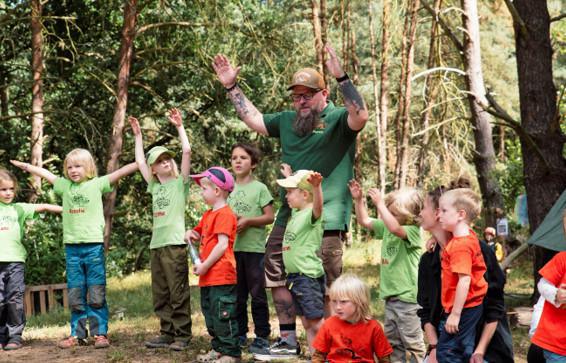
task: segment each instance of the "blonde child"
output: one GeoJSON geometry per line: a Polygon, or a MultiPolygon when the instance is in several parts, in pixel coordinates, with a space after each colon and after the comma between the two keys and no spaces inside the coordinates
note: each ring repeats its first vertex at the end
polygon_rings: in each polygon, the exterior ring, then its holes
{"type": "Polygon", "coordinates": [[[200,241],[200,258],[202,262],[194,265],[193,272],[198,275],[201,297],[201,307],[209,334],[212,336],[212,349],[208,353],[197,356],[197,360],[201,362],[240,362],[241,352],[238,339],[238,331],[235,311],[236,307],[236,263],[233,250],[237,226],[237,218],[227,203],[227,199],[234,186],[234,180],[232,176],[226,169],[219,167],[212,167],[204,172],[190,177],[202,188],[201,192],[204,202],[212,208],[205,212],[197,226],[186,232],[185,239],[191,243],[200,241]]]}
{"type": "Polygon", "coordinates": [[[447,362],[452,363],[469,361],[474,351],[477,324],[481,319],[483,312],[483,300],[487,292],[488,286],[484,276],[487,268],[482,253],[479,241],[476,235],[470,227],[471,222],[478,216],[481,210],[481,201],[479,196],[470,189],[466,188],[449,190],[440,197],[438,215],[440,226],[452,235],[441,254],[441,300],[444,311],[439,328],[440,334],[438,342],[436,356],[439,363],[447,362]]]}
{"type": "MultiPolygon", "coordinates": [[[[286,178],[277,180],[278,185],[286,189],[286,199],[293,211],[290,219],[287,224],[282,246],[283,258],[287,280],[286,284],[292,296],[297,315],[301,316],[301,321],[306,332],[310,353],[314,352],[312,344],[317,333],[324,320],[325,275],[321,259],[317,254],[321,247],[323,234],[323,223],[322,219],[323,207],[323,197],[321,184],[323,178],[321,174],[307,170],[299,170],[292,175],[288,164],[282,164],[282,173],[286,178]]],[[[254,358],[260,360],[271,360],[272,355],[254,354],[254,358]]],[[[279,359],[284,358],[277,355],[279,359]]]]}
{"type": "Polygon", "coordinates": [[[138,166],[134,163],[128,164],[106,176],[98,177],[95,162],[89,151],[84,149],[75,149],[68,153],[64,161],[64,177],[58,177],[47,170],[30,164],[12,160],[11,163],[25,171],[43,178],[53,185],[55,193],[63,198],[63,238],[65,245],[67,282],[71,315],[71,335],[57,344],[59,348],[66,349],[81,344],[85,344],[88,336],[87,321],[90,325],[90,333],[95,339],[94,348],[105,348],[111,345],[107,337],[108,323],[108,308],[106,300],[106,273],[103,237],[105,223],[103,212],[102,194],[112,191],[112,187],[119,179],[136,171],[138,166]]]}
{"type": "Polygon", "coordinates": [[[370,291],[366,284],[356,276],[352,274],[343,274],[331,285],[329,294],[334,315],[325,320],[314,341],[313,345],[315,352],[312,357],[312,363],[337,362],[349,362],[353,361],[374,362],[374,354],[378,359],[378,363],[390,363],[390,355],[393,350],[388,341],[379,322],[371,318],[370,309],[370,291]]]}
{"type": "Polygon", "coordinates": [[[382,240],[380,274],[380,298],[385,299],[385,315],[384,328],[385,334],[393,349],[391,360],[397,362],[405,362],[409,354],[409,362],[422,362],[426,352],[420,322],[417,313],[419,306],[416,301],[417,295],[417,284],[418,266],[423,244],[419,228],[416,224],[416,219],[422,207],[422,196],[417,190],[410,188],[401,189],[388,194],[384,199],[378,189],[372,188],[368,193],[379,213],[380,219],[374,219],[369,217],[360,185],[353,179],[349,184],[350,191],[355,204],[356,217],[358,224],[374,232],[375,237],[382,240]]]}
{"type": "Polygon", "coordinates": [[[189,177],[191,150],[179,110],[174,108],[169,111],[169,120],[176,128],[181,142],[182,154],[180,174],[174,159],[175,154],[162,146],[157,146],[148,151],[147,160],[144,155],[141,129],[138,120],[133,117],[128,117],[135,137],[135,152],[136,162],[144,179],[148,184],[147,190],[152,196],[153,231],[150,245],[152,290],[154,311],[160,320],[160,335],[145,342],[147,348],[168,348],[178,351],[186,349],[191,338],[190,291],[188,287],[188,260],[187,245],[184,240],[185,226],[185,203],[189,190],[189,177]]]}
{"type": "Polygon", "coordinates": [[[40,212],[62,213],[62,208],[56,205],[44,204],[12,203],[18,192],[18,185],[16,177],[7,170],[0,168],[0,240],[2,244],[0,251],[0,349],[9,350],[15,350],[23,347],[22,335],[25,325],[25,314],[23,302],[25,287],[25,262],[27,254],[25,247],[22,243],[25,221],[35,217],[35,213],[40,212]]]}
{"type": "Polygon", "coordinates": [[[256,337],[248,349],[250,353],[268,353],[270,331],[268,302],[265,289],[264,264],[266,233],[265,226],[274,222],[273,199],[266,185],[255,179],[252,172],[257,166],[260,156],[259,150],[249,144],[239,143],[233,146],[231,158],[232,169],[236,177],[235,187],[227,201],[238,218],[237,229],[238,234],[234,246],[237,269],[237,305],[236,312],[238,323],[240,346],[245,345],[248,328],[248,320],[247,305],[248,295],[251,295],[251,309],[256,337]]]}

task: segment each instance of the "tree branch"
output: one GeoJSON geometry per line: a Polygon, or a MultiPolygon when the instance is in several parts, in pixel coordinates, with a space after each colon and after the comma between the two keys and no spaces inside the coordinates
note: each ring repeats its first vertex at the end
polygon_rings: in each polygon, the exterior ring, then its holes
{"type": "Polygon", "coordinates": [[[136,35],[138,35],[148,30],[161,27],[173,26],[186,27],[190,27],[203,26],[206,24],[202,23],[180,22],[163,22],[161,23],[155,23],[142,26],[136,31],[136,35]]]}
{"type": "Polygon", "coordinates": [[[432,7],[424,0],[422,0],[421,3],[427,10],[437,21],[448,36],[455,46],[460,52],[464,52],[464,47],[456,35],[452,31],[448,25],[432,7]]]}
{"type": "Polygon", "coordinates": [[[507,7],[512,17],[514,23],[517,24],[523,37],[527,38],[528,34],[528,30],[526,25],[522,18],[520,16],[512,1],[510,0],[504,0],[507,7]]]}
{"type": "Polygon", "coordinates": [[[566,13],[563,13],[561,14],[551,18],[550,21],[551,23],[557,21],[558,21],[566,17],[566,13]]]}

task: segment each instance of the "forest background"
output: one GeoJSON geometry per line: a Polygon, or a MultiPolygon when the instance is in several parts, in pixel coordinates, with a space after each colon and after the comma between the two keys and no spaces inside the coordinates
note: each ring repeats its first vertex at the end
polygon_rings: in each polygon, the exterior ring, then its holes
{"type": "MultiPolygon", "coordinates": [[[[212,57],[221,51],[242,68],[239,84],[258,109],[266,113],[292,107],[286,84],[295,70],[309,65],[324,71],[323,43],[331,43],[370,109],[370,120],[358,138],[355,174],[366,188],[377,186],[386,192],[404,185],[431,188],[465,174],[484,198],[484,216],[477,226],[494,225],[496,208],[501,208],[509,217],[514,235],[521,241],[534,231],[566,186],[565,136],[566,35],[565,4],[559,0],[544,1],[398,0],[368,1],[327,0],[123,1],[10,1],[0,0],[0,166],[15,172],[21,185],[20,201],[60,203],[49,186],[18,171],[8,163],[10,159],[30,161],[62,176],[63,157],[75,147],[87,148],[95,156],[101,176],[134,159],[133,136],[124,122],[126,115],[139,117],[144,133],[146,150],[160,144],[179,151],[176,133],[164,115],[171,106],[181,108],[192,146],[192,169],[195,173],[213,165],[229,166],[230,145],[246,140],[258,145],[265,155],[255,175],[269,186],[275,196],[280,151],[278,142],[250,132],[236,115],[212,69],[212,57]],[[518,195],[527,194],[530,225],[521,229],[512,214],[518,195]]],[[[123,276],[148,267],[151,226],[151,200],[140,174],[125,178],[106,202],[109,275],[123,276]]],[[[26,275],[28,285],[64,282],[64,254],[60,216],[43,216],[28,227],[25,242],[29,252],[26,275]]],[[[193,188],[186,209],[187,227],[195,224],[204,210],[197,188],[193,188]]],[[[535,272],[551,253],[538,248],[527,251],[535,272]]],[[[335,81],[327,76],[332,101],[341,104],[335,81]]],[[[353,224],[353,239],[366,238],[353,224]]]]}

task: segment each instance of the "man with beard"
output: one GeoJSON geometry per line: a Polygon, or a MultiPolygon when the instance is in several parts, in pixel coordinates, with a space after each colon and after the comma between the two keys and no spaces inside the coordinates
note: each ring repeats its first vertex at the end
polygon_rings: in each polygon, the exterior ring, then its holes
{"type": "MultiPolygon", "coordinates": [[[[324,197],[323,219],[324,223],[324,235],[320,255],[324,266],[327,288],[342,272],[342,241],[348,228],[352,203],[347,184],[353,176],[353,166],[357,133],[363,128],[368,118],[368,112],[362,98],[344,71],[333,49],[326,45],[328,57],[326,64],[328,71],[337,81],[346,107],[336,107],[328,98],[329,92],[320,73],[311,68],[305,68],[296,72],[289,87],[294,109],[270,114],[262,114],[246,97],[236,81],[241,67],[234,67],[224,55],[218,54],[214,60],[213,67],[220,81],[225,88],[241,120],[251,129],[263,135],[280,139],[282,153],[281,160],[295,170],[303,169],[317,171],[325,177],[322,186],[324,197]]],[[[282,254],[282,243],[286,225],[291,213],[285,197],[285,190],[280,189],[282,205],[266,245],[265,260],[266,287],[270,287],[280,326],[281,337],[266,352],[255,352],[254,358],[265,360],[297,357],[298,349],[295,332],[295,321],[296,315],[291,295],[286,285],[282,254]]],[[[325,303],[325,314],[329,316],[330,310],[327,297],[325,303]]]]}

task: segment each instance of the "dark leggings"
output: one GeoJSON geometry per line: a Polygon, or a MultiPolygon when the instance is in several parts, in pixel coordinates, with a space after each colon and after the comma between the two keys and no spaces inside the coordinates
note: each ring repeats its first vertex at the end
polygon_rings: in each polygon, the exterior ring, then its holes
{"type": "Polygon", "coordinates": [[[546,363],[546,361],[543,354],[543,349],[533,343],[531,343],[531,344],[528,351],[527,358],[527,362],[530,363],[546,363]]]}

